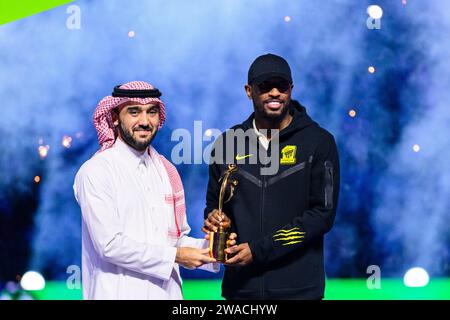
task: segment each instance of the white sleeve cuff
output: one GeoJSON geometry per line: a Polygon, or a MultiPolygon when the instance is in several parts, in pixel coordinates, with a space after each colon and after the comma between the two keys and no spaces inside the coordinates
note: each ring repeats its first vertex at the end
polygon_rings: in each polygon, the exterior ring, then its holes
{"type": "Polygon", "coordinates": [[[175,265],[176,254],[177,252],[177,248],[173,247],[168,247],[164,249],[164,251],[162,257],[161,256],[160,268],[158,273],[159,277],[165,281],[169,280],[175,265]]]}

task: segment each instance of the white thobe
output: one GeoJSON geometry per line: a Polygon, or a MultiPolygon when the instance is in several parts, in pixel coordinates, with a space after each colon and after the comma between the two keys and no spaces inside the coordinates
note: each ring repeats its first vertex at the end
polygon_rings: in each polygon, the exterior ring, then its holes
{"type": "MultiPolygon", "coordinates": [[[[175,261],[176,247],[208,248],[208,242],[204,239],[197,239],[189,237],[190,228],[185,217],[181,226],[181,237],[174,235],[175,222],[173,206],[165,202],[165,196],[171,193],[170,181],[157,152],[151,146],[149,151],[141,155],[118,138],[113,147],[97,154],[82,165],[75,178],[74,191],[82,212],[82,278],[84,299],[182,299],[181,280],[179,266],[175,261]]],[[[200,268],[215,272],[219,271],[219,264],[208,264],[200,268]]]]}

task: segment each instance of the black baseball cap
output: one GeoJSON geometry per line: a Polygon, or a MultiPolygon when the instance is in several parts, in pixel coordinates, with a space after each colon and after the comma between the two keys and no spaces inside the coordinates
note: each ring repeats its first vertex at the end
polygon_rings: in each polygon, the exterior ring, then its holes
{"type": "Polygon", "coordinates": [[[259,84],[270,78],[275,77],[279,77],[286,80],[292,84],[292,80],[291,71],[289,65],[285,59],[279,56],[270,53],[268,54],[262,55],[256,58],[251,65],[248,72],[248,84],[259,84]]]}

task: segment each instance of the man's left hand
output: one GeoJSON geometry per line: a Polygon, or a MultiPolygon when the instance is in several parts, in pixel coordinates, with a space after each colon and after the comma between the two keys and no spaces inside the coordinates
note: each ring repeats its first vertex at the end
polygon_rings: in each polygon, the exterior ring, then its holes
{"type": "Polygon", "coordinates": [[[226,260],[224,264],[228,266],[244,266],[250,264],[253,260],[252,253],[248,244],[249,243],[244,243],[228,248],[225,250],[228,254],[233,256],[231,258],[226,260]]]}

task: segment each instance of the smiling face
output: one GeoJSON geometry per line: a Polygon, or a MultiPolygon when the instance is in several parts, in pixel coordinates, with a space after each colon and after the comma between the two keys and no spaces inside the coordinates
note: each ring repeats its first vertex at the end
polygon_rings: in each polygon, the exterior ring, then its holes
{"type": "Polygon", "coordinates": [[[255,117],[261,119],[272,122],[280,122],[287,116],[291,99],[291,96],[293,85],[289,82],[281,78],[273,77],[257,85],[246,85],[245,89],[248,96],[253,102],[255,113],[255,117]]]}
{"type": "Polygon", "coordinates": [[[158,131],[159,121],[159,106],[156,102],[144,105],[136,104],[130,104],[120,107],[119,110],[112,113],[114,125],[118,126],[119,137],[131,147],[140,152],[144,151],[150,144],[158,131]]]}

